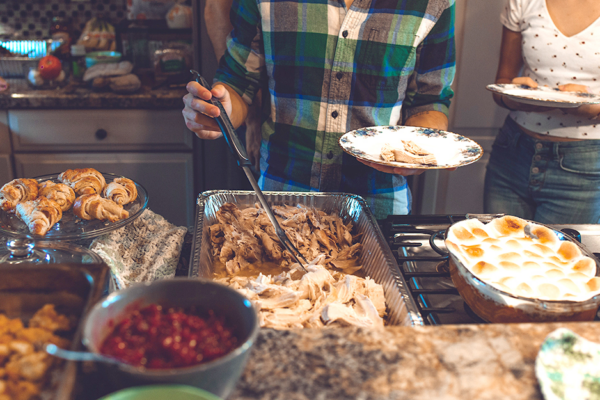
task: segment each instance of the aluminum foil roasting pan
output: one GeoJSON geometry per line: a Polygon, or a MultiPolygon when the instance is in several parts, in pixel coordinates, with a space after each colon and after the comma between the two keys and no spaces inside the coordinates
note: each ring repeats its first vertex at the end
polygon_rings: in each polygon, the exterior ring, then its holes
{"type": "MultiPolygon", "coordinates": [[[[383,286],[388,310],[387,323],[392,325],[418,326],[423,325],[423,321],[392,253],[383,236],[375,218],[366,203],[360,196],[344,193],[278,192],[263,192],[270,205],[299,205],[316,208],[325,212],[338,214],[345,222],[351,220],[357,233],[362,233],[361,242],[363,246],[360,261],[367,275],[383,286]]],[[[259,200],[253,191],[235,191],[218,190],[202,192],[197,199],[196,217],[189,272],[189,277],[213,278],[213,263],[210,246],[208,227],[217,223],[216,213],[224,203],[231,202],[242,208],[254,206],[259,200]]]]}

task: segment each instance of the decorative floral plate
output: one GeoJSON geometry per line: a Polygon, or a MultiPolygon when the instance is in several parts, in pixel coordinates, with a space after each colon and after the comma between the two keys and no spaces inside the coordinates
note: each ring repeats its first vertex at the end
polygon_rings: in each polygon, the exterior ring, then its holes
{"type": "Polygon", "coordinates": [[[442,169],[459,167],[473,163],[482,157],[483,151],[479,144],[463,136],[453,133],[434,129],[406,126],[380,126],[357,129],[344,134],[339,140],[339,144],[345,152],[357,158],[386,166],[414,169],[442,169]],[[402,140],[410,141],[432,154],[436,160],[436,164],[412,164],[394,161],[385,161],[380,154],[384,145],[389,144],[392,148],[402,140]]]}
{"type": "MultiPolygon", "coordinates": [[[[148,203],[148,195],[145,189],[139,183],[135,182],[138,193],[138,197],[131,203],[125,205],[123,208],[129,212],[129,217],[120,221],[112,222],[96,220],[82,220],[74,215],[72,209],[64,212],[62,219],[51,228],[44,237],[31,234],[26,224],[17,217],[16,214],[7,212],[0,210],[0,233],[12,237],[27,236],[31,236],[39,240],[76,240],[92,238],[102,235],[124,226],[130,223],[141,215],[148,203]]],[[[58,174],[53,174],[32,178],[41,183],[48,180],[58,183],[58,174]]],[[[102,172],[107,184],[122,176],[102,172]]]]}
{"type": "Polygon", "coordinates": [[[536,359],[535,372],[545,400],[600,399],[600,344],[589,341],[564,328],[560,328],[549,334],[542,345],[536,359]]]}
{"type": "Polygon", "coordinates": [[[600,96],[595,94],[589,93],[573,92],[561,91],[557,88],[552,88],[541,86],[535,89],[525,85],[507,84],[493,84],[486,86],[487,90],[508,96],[513,100],[521,103],[540,106],[559,108],[575,108],[585,104],[596,104],[600,103],[600,96]]]}

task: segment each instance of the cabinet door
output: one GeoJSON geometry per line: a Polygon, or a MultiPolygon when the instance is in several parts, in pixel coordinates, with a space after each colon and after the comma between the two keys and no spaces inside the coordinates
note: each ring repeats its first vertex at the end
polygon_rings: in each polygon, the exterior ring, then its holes
{"type": "Polygon", "coordinates": [[[90,151],[140,151],[145,150],[168,151],[186,150],[191,151],[193,134],[186,127],[180,110],[107,110],[100,109],[96,110],[8,110],[8,117],[15,152],[90,151]]]}
{"type": "Polygon", "coordinates": [[[31,177],[62,172],[67,169],[90,167],[102,172],[119,174],[130,178],[140,184],[147,190],[149,197],[149,208],[175,225],[187,227],[193,225],[194,208],[196,195],[193,189],[193,159],[191,153],[87,153],[65,154],[25,154],[15,154],[15,165],[17,177],[31,177]]]}

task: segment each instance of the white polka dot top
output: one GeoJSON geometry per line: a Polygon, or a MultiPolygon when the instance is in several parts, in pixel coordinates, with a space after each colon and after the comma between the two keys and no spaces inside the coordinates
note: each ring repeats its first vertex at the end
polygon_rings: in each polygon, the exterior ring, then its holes
{"type": "MultiPolygon", "coordinates": [[[[540,85],[555,87],[562,84],[573,83],[589,86],[591,93],[600,94],[600,18],[578,34],[568,37],[561,33],[554,24],[547,9],[545,0],[507,0],[500,19],[503,25],[510,30],[521,33],[524,67],[521,75],[530,77],[540,85]]],[[[545,112],[531,112],[513,111],[510,115],[519,125],[531,131],[552,136],[585,139],[600,139],[600,120],[590,120],[584,117],[563,114],[560,110],[545,112]]]]}

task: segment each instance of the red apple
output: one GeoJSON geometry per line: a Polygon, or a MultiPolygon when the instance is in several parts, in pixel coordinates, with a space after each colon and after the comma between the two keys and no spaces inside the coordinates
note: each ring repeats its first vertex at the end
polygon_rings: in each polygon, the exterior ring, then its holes
{"type": "Polygon", "coordinates": [[[56,56],[48,55],[40,59],[38,66],[39,73],[44,80],[51,80],[56,79],[59,75],[61,71],[62,67],[61,62],[56,56]]]}

